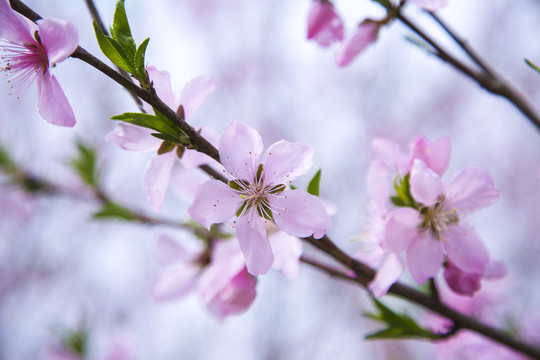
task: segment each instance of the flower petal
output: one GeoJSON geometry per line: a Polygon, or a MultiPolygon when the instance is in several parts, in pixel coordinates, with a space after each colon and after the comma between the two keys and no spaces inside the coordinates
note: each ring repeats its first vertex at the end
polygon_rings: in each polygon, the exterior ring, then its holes
{"type": "Polygon", "coordinates": [[[115,143],[125,150],[132,151],[148,151],[158,149],[163,141],[151,135],[155,131],[143,127],[137,126],[127,123],[118,123],[113,130],[106,135],[105,139],[115,143]]]}
{"type": "Polygon", "coordinates": [[[444,240],[442,243],[445,251],[452,262],[463,271],[469,273],[483,274],[486,266],[490,261],[489,255],[482,241],[472,228],[466,228],[459,226],[454,226],[444,232],[444,240]]]}
{"type": "Polygon", "coordinates": [[[74,126],[76,122],[75,116],[71,107],[64,93],[55,77],[51,73],[50,71],[46,71],[42,76],[37,75],[38,101],[38,107],[40,115],[47,121],[55,125],[70,127],[74,126]]]}
{"type": "Polygon", "coordinates": [[[258,164],[258,160],[261,154],[263,147],[262,138],[256,130],[249,126],[233,119],[229,123],[220,140],[219,147],[220,160],[228,173],[237,179],[241,179],[252,182],[256,174],[258,164]]]}
{"type": "Polygon", "coordinates": [[[167,270],[156,279],[152,287],[152,294],[153,298],[159,301],[164,301],[178,298],[186,294],[195,288],[200,268],[196,265],[192,263],[182,263],[172,268],[167,270]]]}
{"type": "Polygon", "coordinates": [[[147,70],[149,78],[153,83],[153,86],[159,98],[168,106],[175,111],[176,111],[179,104],[177,103],[172,86],[171,80],[169,72],[165,71],[166,70],[160,71],[154,66],[149,66],[147,70]]]}
{"type": "Polygon", "coordinates": [[[158,239],[155,246],[155,251],[156,257],[159,263],[163,265],[170,265],[176,262],[180,261],[185,262],[193,260],[196,256],[189,252],[182,246],[180,244],[169,237],[162,234],[158,239]]]}
{"type": "Polygon", "coordinates": [[[63,61],[69,57],[74,52],[78,45],[78,34],[74,25],[62,20],[48,18],[39,20],[37,22],[40,40],[47,53],[50,67],[54,67],[58,63],[63,61]]]}
{"type": "Polygon", "coordinates": [[[261,161],[264,167],[264,185],[287,184],[298,177],[306,173],[312,167],[313,161],[313,151],[311,147],[300,143],[292,143],[282,140],[275,143],[267,149],[261,161]]]}
{"type": "Polygon", "coordinates": [[[411,194],[415,201],[427,206],[434,204],[440,196],[444,194],[444,184],[440,176],[431,169],[430,170],[423,161],[416,159],[411,170],[410,185],[411,194]]]}
{"type": "Polygon", "coordinates": [[[412,277],[417,283],[422,284],[430,278],[435,276],[443,263],[445,257],[440,244],[438,241],[429,236],[419,236],[416,240],[412,242],[407,251],[407,265],[412,277]]]}
{"type": "Polygon", "coordinates": [[[448,266],[445,269],[444,273],[444,277],[449,287],[455,292],[459,294],[473,296],[481,287],[481,282],[482,276],[479,274],[470,273],[466,273],[450,262],[448,266]]]}
{"type": "Polygon", "coordinates": [[[376,21],[365,21],[354,31],[352,35],[342,42],[336,52],[335,57],[336,64],[341,67],[348,65],[355,57],[376,40],[380,26],[376,21]]]}
{"type": "Polygon", "coordinates": [[[403,176],[410,171],[410,166],[411,166],[409,158],[407,154],[405,154],[397,143],[391,140],[385,138],[379,137],[375,137],[371,142],[371,146],[377,153],[380,159],[386,163],[388,167],[392,169],[397,168],[398,173],[403,176]]]}
{"type": "Polygon", "coordinates": [[[411,157],[411,161],[418,159],[423,161],[427,166],[438,174],[442,176],[448,165],[450,158],[451,142],[449,137],[443,137],[432,143],[428,139],[421,135],[412,142],[410,147],[411,157]]]}
{"type": "Polygon", "coordinates": [[[306,237],[312,235],[317,239],[322,237],[328,230],[332,224],[331,220],[326,210],[322,201],[317,197],[309,194],[302,190],[288,190],[277,195],[268,197],[271,209],[273,210],[274,220],[279,229],[297,237],[306,237]]]}
{"type": "Polygon", "coordinates": [[[380,267],[377,271],[375,276],[371,283],[369,284],[369,288],[375,297],[381,297],[385,295],[388,291],[391,286],[396,282],[404,271],[405,265],[399,254],[387,253],[380,267]]]}
{"type": "Polygon", "coordinates": [[[158,214],[161,210],[162,204],[166,194],[169,184],[172,170],[176,157],[176,153],[172,151],[161,155],[157,154],[150,159],[143,177],[143,188],[147,198],[153,210],[158,214]]]}
{"type": "Polygon", "coordinates": [[[236,234],[240,244],[240,247],[244,255],[248,272],[255,276],[264,274],[269,270],[273,263],[274,259],[270,243],[266,235],[266,230],[263,221],[253,208],[245,214],[239,217],[235,224],[236,234]]]}
{"type": "Polygon", "coordinates": [[[384,232],[384,238],[381,245],[385,250],[398,253],[408,248],[412,240],[418,236],[418,226],[421,220],[417,211],[411,208],[400,208],[389,213],[387,218],[386,225],[384,232]]]}
{"type": "Polygon", "coordinates": [[[308,16],[308,20],[307,39],[314,39],[320,46],[328,46],[335,41],[341,41],[343,38],[343,22],[339,16],[334,10],[333,5],[329,2],[315,1],[308,16]]]}
{"type": "Polygon", "coordinates": [[[185,84],[181,94],[179,102],[183,107],[185,116],[185,120],[188,120],[194,113],[204,102],[209,94],[215,90],[216,86],[216,82],[211,76],[199,76],[189,81],[185,84]]]}
{"type": "Polygon", "coordinates": [[[192,218],[209,230],[212,224],[217,223],[221,223],[232,218],[240,207],[243,200],[230,188],[225,184],[216,180],[209,180],[200,186],[194,201],[188,210],[192,218]]]}
{"type": "Polygon", "coordinates": [[[492,177],[486,170],[477,168],[468,168],[461,171],[450,183],[447,189],[447,196],[446,207],[452,208],[456,208],[460,214],[464,214],[473,212],[479,209],[490,205],[497,201],[499,194],[499,190],[495,189],[492,177]]]}
{"type": "Polygon", "coordinates": [[[297,278],[300,273],[300,261],[299,259],[302,253],[302,241],[296,237],[289,235],[282,231],[276,231],[268,236],[274,257],[273,268],[280,270],[283,275],[289,278],[297,278]]]}
{"type": "Polygon", "coordinates": [[[33,37],[25,18],[24,18],[13,10],[11,8],[8,0],[0,0],[0,39],[4,39],[11,42],[21,44],[37,44],[35,39],[33,37]]]}

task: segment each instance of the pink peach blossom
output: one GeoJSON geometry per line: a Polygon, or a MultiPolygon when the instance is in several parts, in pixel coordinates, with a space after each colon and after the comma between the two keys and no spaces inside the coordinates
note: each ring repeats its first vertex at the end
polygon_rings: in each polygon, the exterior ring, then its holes
{"type": "Polygon", "coordinates": [[[318,44],[325,47],[329,46],[334,42],[343,40],[343,23],[339,15],[335,12],[334,7],[329,1],[320,1],[316,0],[311,9],[308,18],[307,38],[311,40],[315,40],[318,44]]]}
{"type": "Polygon", "coordinates": [[[371,44],[376,41],[381,24],[371,20],[366,20],[356,28],[354,32],[343,41],[339,46],[335,54],[335,61],[338,66],[343,67],[351,63],[356,57],[360,53],[371,44]]]}
{"type": "Polygon", "coordinates": [[[74,26],[64,21],[53,19],[40,19],[35,24],[30,22],[12,10],[7,0],[0,0],[0,39],[4,41],[0,47],[5,53],[2,58],[7,63],[0,71],[6,71],[14,74],[9,81],[20,87],[26,87],[35,79],[37,83],[38,95],[38,107],[40,115],[47,121],[55,125],[71,127],[75,125],[76,121],[73,111],[65,95],[58,82],[52,73],[52,68],[69,57],[74,52],[78,45],[78,35],[74,26]]]}
{"type": "Polygon", "coordinates": [[[196,197],[189,210],[192,217],[198,222],[209,229],[212,224],[224,222],[234,217],[233,225],[243,253],[245,257],[248,270],[253,276],[266,273],[275,260],[266,233],[265,222],[274,221],[278,228],[293,236],[304,237],[312,235],[316,238],[321,238],[331,226],[331,221],[320,199],[302,190],[286,190],[287,184],[310,169],[313,155],[311,148],[303,144],[291,143],[283,140],[275,143],[263,154],[263,144],[260,136],[252,127],[232,119],[220,140],[219,151],[221,162],[225,168],[224,173],[232,179],[226,184],[216,180],[211,180],[200,186],[196,197]]]}

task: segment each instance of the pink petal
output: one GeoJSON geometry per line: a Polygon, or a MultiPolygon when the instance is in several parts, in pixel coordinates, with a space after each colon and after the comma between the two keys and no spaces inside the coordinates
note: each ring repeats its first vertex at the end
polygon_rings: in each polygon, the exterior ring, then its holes
{"type": "Polygon", "coordinates": [[[179,102],[183,107],[185,116],[185,120],[188,120],[194,113],[204,102],[209,94],[215,90],[216,86],[216,82],[211,76],[199,76],[186,83],[182,91],[179,102]]]}
{"type": "Polygon", "coordinates": [[[37,22],[40,40],[47,53],[47,56],[49,60],[49,66],[53,67],[58,63],[63,61],[69,57],[74,52],[78,45],[78,34],[74,25],[65,21],[50,18],[38,20],[37,22]]]}
{"type": "Polygon", "coordinates": [[[377,153],[379,157],[383,161],[392,169],[396,168],[397,170],[402,176],[409,172],[411,164],[410,165],[409,157],[402,150],[397,143],[391,140],[385,138],[377,137],[371,141],[371,146],[377,153]]]}
{"type": "Polygon", "coordinates": [[[411,208],[400,208],[389,213],[386,224],[386,228],[384,234],[384,239],[381,245],[385,250],[398,253],[408,248],[412,240],[418,236],[418,226],[421,221],[420,217],[417,211],[411,208]]]}
{"type": "Polygon", "coordinates": [[[443,263],[445,257],[441,247],[440,242],[429,236],[419,236],[416,240],[412,242],[407,251],[407,263],[410,274],[417,283],[422,284],[430,278],[435,276],[443,263]]]}
{"type": "Polygon", "coordinates": [[[428,139],[421,135],[412,142],[410,149],[411,153],[411,161],[418,159],[423,161],[427,166],[438,174],[442,176],[448,165],[450,158],[451,142],[449,137],[443,137],[432,143],[428,139]]]}
{"type": "Polygon", "coordinates": [[[47,121],[55,125],[70,127],[74,126],[76,122],[75,116],[71,107],[64,93],[55,77],[51,73],[50,71],[46,71],[42,76],[37,76],[38,100],[38,107],[40,115],[47,121]]]}
{"type": "Polygon", "coordinates": [[[444,192],[444,184],[440,176],[432,170],[427,167],[425,163],[420,160],[416,159],[411,170],[410,183],[410,188],[411,194],[415,200],[415,201],[427,206],[433,205],[444,192]]]}
{"type": "Polygon", "coordinates": [[[374,21],[364,21],[355,31],[355,32],[342,43],[340,45],[336,52],[335,56],[336,64],[341,67],[348,65],[355,57],[377,39],[380,24],[374,21]]]}
{"type": "Polygon", "coordinates": [[[449,287],[455,292],[459,294],[473,296],[476,292],[480,290],[481,286],[481,282],[482,276],[479,274],[473,274],[464,272],[460,269],[450,262],[450,264],[445,268],[444,275],[446,281],[449,287]]]}
{"type": "Polygon", "coordinates": [[[107,134],[105,139],[115,143],[125,150],[134,151],[149,151],[158,149],[163,141],[151,135],[155,131],[143,127],[137,126],[127,123],[118,123],[112,131],[107,134]]]}
{"type": "Polygon", "coordinates": [[[8,0],[0,0],[0,39],[4,39],[10,42],[21,44],[37,44],[36,40],[33,37],[26,20],[20,15],[11,9],[8,0]]]}
{"type": "Polygon", "coordinates": [[[208,175],[201,171],[197,169],[187,169],[183,167],[174,167],[171,179],[171,184],[172,188],[179,197],[186,202],[190,204],[192,203],[197,193],[199,186],[208,181],[208,175]]]}
{"type": "Polygon", "coordinates": [[[189,213],[193,219],[204,226],[205,228],[210,229],[210,226],[215,223],[221,223],[232,218],[240,207],[243,201],[232,189],[222,182],[215,180],[210,180],[200,186],[195,199],[189,209],[189,213]]]}
{"type": "Polygon", "coordinates": [[[297,278],[300,273],[300,261],[299,259],[302,253],[302,241],[296,237],[289,235],[282,231],[276,231],[269,235],[268,238],[270,242],[274,258],[273,268],[280,270],[283,275],[289,278],[297,278]]]}
{"type": "MultiPolygon", "coordinates": [[[[192,168],[207,164],[217,164],[214,159],[211,158],[205,154],[194,150],[186,149],[183,155],[181,160],[183,165],[188,168],[192,168]]],[[[220,136],[217,131],[211,128],[202,128],[201,133],[202,136],[213,145],[216,146],[219,144],[219,140],[220,136]]]]}
{"type": "Polygon", "coordinates": [[[314,39],[320,46],[327,46],[336,41],[341,41],[343,38],[343,23],[339,15],[335,12],[332,4],[328,2],[315,1],[308,16],[308,20],[307,39],[314,39]]]}
{"type": "Polygon", "coordinates": [[[312,235],[317,239],[322,237],[328,230],[332,224],[331,220],[326,210],[322,201],[317,197],[309,194],[305,191],[301,190],[287,190],[278,195],[269,197],[270,208],[274,210],[274,220],[279,229],[298,237],[306,237],[312,235]]]}
{"type": "Polygon", "coordinates": [[[414,3],[418,6],[425,9],[426,10],[433,12],[437,11],[446,6],[448,2],[448,0],[409,0],[409,2],[414,3]]]}
{"type": "Polygon", "coordinates": [[[219,148],[220,160],[223,165],[229,174],[238,179],[242,179],[247,181],[252,182],[256,174],[259,158],[263,149],[263,144],[262,139],[257,131],[249,126],[233,119],[229,123],[220,140],[219,148]]]}
{"type": "Polygon", "coordinates": [[[166,194],[169,184],[172,170],[176,157],[176,153],[172,151],[161,155],[157,154],[150,159],[143,177],[143,188],[147,198],[153,210],[158,214],[161,210],[162,204],[166,194]]]}
{"type": "Polygon", "coordinates": [[[306,145],[298,143],[291,143],[284,140],[280,140],[269,147],[262,158],[261,163],[264,167],[264,181],[265,185],[282,184],[287,184],[298,177],[306,173],[311,168],[313,161],[313,152],[312,148],[306,145]]]}
{"type": "Polygon", "coordinates": [[[170,75],[167,71],[161,71],[153,66],[148,66],[147,69],[149,77],[153,84],[156,93],[159,97],[164,103],[175,111],[176,111],[179,104],[177,102],[172,87],[170,75]]]}
{"type": "Polygon", "coordinates": [[[493,180],[490,174],[485,170],[477,168],[468,168],[461,171],[450,183],[447,190],[447,196],[446,207],[451,208],[456,208],[460,214],[473,212],[479,209],[490,205],[497,201],[500,192],[494,188],[493,180]]]}
{"type": "Polygon", "coordinates": [[[170,265],[176,262],[186,262],[194,260],[196,256],[189,252],[182,246],[180,244],[169,237],[162,234],[158,239],[156,243],[155,250],[156,257],[159,263],[163,265],[170,265]]]}
{"type": "Polygon", "coordinates": [[[177,266],[166,271],[156,279],[152,287],[152,295],[155,300],[164,301],[178,298],[185,295],[195,288],[200,269],[198,265],[191,263],[182,263],[177,266]]]}
{"type": "Polygon", "coordinates": [[[369,283],[369,288],[375,297],[381,297],[385,295],[388,291],[391,286],[396,282],[404,271],[405,265],[403,261],[399,255],[391,253],[387,253],[383,261],[374,278],[370,284],[369,283]]]}
{"type": "Polygon", "coordinates": [[[253,208],[245,214],[239,217],[235,224],[236,234],[240,244],[240,247],[244,255],[248,272],[255,276],[264,274],[269,270],[273,263],[274,259],[269,241],[266,235],[266,229],[262,220],[253,208]]]}
{"type": "Polygon", "coordinates": [[[489,255],[482,241],[472,228],[466,228],[459,226],[454,226],[444,232],[444,239],[442,244],[450,260],[463,271],[469,273],[483,274],[486,266],[490,261],[489,255]]]}
{"type": "Polygon", "coordinates": [[[387,206],[389,197],[388,176],[388,171],[385,164],[381,160],[376,160],[372,162],[372,163],[368,171],[367,182],[367,192],[370,199],[383,214],[387,211],[387,206]]]}

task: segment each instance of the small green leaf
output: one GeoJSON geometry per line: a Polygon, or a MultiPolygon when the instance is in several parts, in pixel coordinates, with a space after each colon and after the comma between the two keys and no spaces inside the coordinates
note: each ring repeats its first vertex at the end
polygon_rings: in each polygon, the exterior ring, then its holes
{"type": "Polygon", "coordinates": [[[122,206],[111,201],[107,201],[98,212],[95,213],[91,216],[95,219],[118,219],[130,221],[134,221],[137,220],[137,216],[133,212],[126,208],[122,206]]]}
{"type": "Polygon", "coordinates": [[[11,158],[10,154],[7,151],[3,146],[0,146],[0,169],[2,169],[5,173],[9,174],[13,173],[17,170],[17,166],[16,165],[11,158]]]}
{"type": "MultiPolygon", "coordinates": [[[[132,36],[126,13],[125,8],[124,0],[119,0],[116,5],[111,33],[113,39],[124,49],[127,54],[127,59],[133,60],[135,57],[136,49],[136,45],[134,40],[132,36]]],[[[133,61],[130,63],[133,64],[133,61]]]]}
{"type": "Polygon", "coordinates": [[[540,67],[539,67],[530,61],[531,60],[525,59],[525,60],[525,61],[527,64],[528,65],[533,69],[539,73],[540,73],[540,67]]]}
{"type": "Polygon", "coordinates": [[[87,329],[83,328],[72,332],[64,339],[64,343],[66,347],[70,350],[76,355],[81,358],[85,358],[87,356],[88,342],[88,334],[87,329]]]}
{"type": "Polygon", "coordinates": [[[74,168],[83,182],[87,185],[93,188],[97,188],[99,181],[99,173],[97,167],[97,156],[94,149],[79,141],[77,144],[78,156],[70,161],[70,165],[74,168]]]}
{"type": "Polygon", "coordinates": [[[163,140],[177,139],[173,142],[178,142],[178,137],[183,134],[181,130],[176,127],[171,121],[162,115],[160,116],[142,113],[125,113],[123,114],[114,116],[110,119],[118,120],[130,123],[139,126],[151,129],[156,131],[162,134],[168,135],[168,138],[163,140]]]}
{"type": "Polygon", "coordinates": [[[407,174],[401,179],[398,175],[394,181],[394,187],[396,192],[396,196],[392,196],[391,200],[396,206],[405,207],[411,207],[416,208],[416,203],[412,196],[410,192],[410,186],[409,181],[411,175],[407,174]]]}
{"type": "Polygon", "coordinates": [[[147,74],[146,75],[145,57],[145,53],[150,39],[148,38],[141,43],[137,49],[134,59],[134,63],[137,75],[136,75],[138,79],[142,82],[146,80],[147,74]]]}
{"type": "Polygon", "coordinates": [[[321,175],[321,170],[320,168],[311,180],[308,185],[307,190],[308,193],[315,196],[319,196],[320,185],[321,175]]]}
{"type": "Polygon", "coordinates": [[[368,313],[363,315],[380,322],[385,323],[387,327],[377,332],[367,335],[365,339],[378,339],[401,338],[412,338],[435,339],[440,338],[440,335],[434,333],[428,330],[423,328],[419,325],[409,316],[405,314],[400,314],[395,312],[376,299],[373,299],[375,305],[378,311],[377,313],[368,313]]]}
{"type": "Polygon", "coordinates": [[[133,75],[135,68],[131,65],[133,56],[129,56],[125,51],[121,45],[117,43],[114,39],[105,35],[98,26],[94,19],[93,24],[97,40],[101,50],[107,58],[117,66],[133,75]]]}

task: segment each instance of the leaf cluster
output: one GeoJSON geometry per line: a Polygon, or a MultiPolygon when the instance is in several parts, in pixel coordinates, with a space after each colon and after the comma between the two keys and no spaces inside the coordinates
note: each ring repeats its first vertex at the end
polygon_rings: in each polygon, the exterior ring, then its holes
{"type": "Polygon", "coordinates": [[[132,36],[125,9],[124,0],[119,0],[116,5],[112,27],[110,29],[110,36],[107,35],[100,29],[95,20],[93,22],[94,29],[98,43],[102,51],[107,58],[117,66],[130,74],[140,82],[142,86],[149,86],[149,81],[145,65],[145,52],[150,38],[147,38],[137,47],[135,42],[132,36]]]}
{"type": "Polygon", "coordinates": [[[441,338],[441,336],[430,331],[422,327],[415,322],[416,321],[406,314],[400,314],[395,312],[376,299],[373,299],[375,305],[377,309],[377,313],[365,313],[364,316],[386,324],[388,326],[381,330],[366,336],[366,339],[396,339],[413,338],[428,339],[432,340],[441,338]]]}

